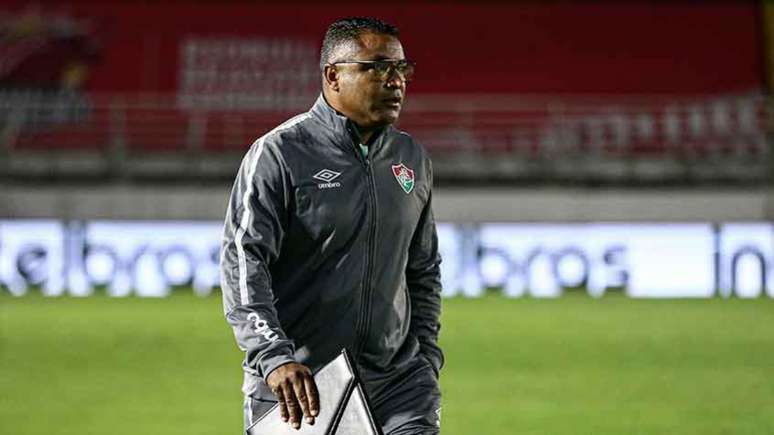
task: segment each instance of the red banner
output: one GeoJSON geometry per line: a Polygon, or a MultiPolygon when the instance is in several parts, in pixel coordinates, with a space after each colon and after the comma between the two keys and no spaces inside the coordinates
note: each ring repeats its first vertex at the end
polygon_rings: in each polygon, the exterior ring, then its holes
{"type": "Polygon", "coordinates": [[[386,3],[382,5],[287,3],[280,4],[175,2],[161,5],[147,2],[98,4],[89,2],[57,3],[5,2],[0,7],[3,37],[0,41],[0,78],[2,86],[71,86],[99,92],[167,92],[202,97],[235,93],[234,105],[249,104],[253,97],[272,93],[291,100],[316,91],[316,65],[320,41],[327,25],[339,17],[357,15],[378,16],[399,26],[407,56],[417,60],[418,70],[412,93],[705,93],[749,91],[763,87],[760,9],[752,2],[667,3],[489,4],[386,3]]]}

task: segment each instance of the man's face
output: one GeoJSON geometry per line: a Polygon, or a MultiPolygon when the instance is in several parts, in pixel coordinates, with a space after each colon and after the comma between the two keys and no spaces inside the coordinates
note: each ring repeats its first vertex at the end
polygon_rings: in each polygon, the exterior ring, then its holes
{"type": "MultiPolygon", "coordinates": [[[[366,128],[376,128],[393,123],[398,119],[405,98],[406,82],[400,74],[392,70],[386,79],[380,78],[373,65],[350,63],[335,65],[338,72],[338,79],[337,108],[361,127],[366,128]]],[[[389,35],[369,33],[361,34],[357,44],[352,45],[337,55],[334,61],[345,61],[400,60],[405,58],[402,46],[398,39],[389,35]]]]}

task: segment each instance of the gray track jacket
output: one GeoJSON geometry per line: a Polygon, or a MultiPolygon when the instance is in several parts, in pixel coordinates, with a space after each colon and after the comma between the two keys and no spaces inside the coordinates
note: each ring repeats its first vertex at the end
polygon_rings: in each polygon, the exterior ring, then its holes
{"type": "Polygon", "coordinates": [[[407,134],[389,125],[372,141],[367,159],[357,149],[357,135],[349,120],[335,112],[321,96],[310,111],[289,120],[256,141],[243,160],[232,191],[226,216],[221,261],[221,280],[225,313],[240,348],[246,352],[244,394],[253,394],[267,389],[263,378],[280,365],[294,360],[315,370],[339,354],[344,347],[351,351],[367,384],[401,372],[419,357],[427,360],[438,373],[444,361],[438,343],[441,288],[437,239],[431,205],[432,167],[426,152],[407,134]]]}

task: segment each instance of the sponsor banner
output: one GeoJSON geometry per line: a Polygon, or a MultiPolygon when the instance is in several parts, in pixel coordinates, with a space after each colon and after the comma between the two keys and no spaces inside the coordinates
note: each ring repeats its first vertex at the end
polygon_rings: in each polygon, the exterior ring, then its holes
{"type": "MultiPolygon", "coordinates": [[[[704,298],[716,295],[746,297],[774,296],[774,223],[597,224],[441,224],[437,226],[442,262],[443,296],[478,297],[493,288],[510,297],[557,297],[568,291],[582,290],[597,298],[611,291],[621,291],[634,298],[704,298]]],[[[46,295],[86,296],[101,291],[113,296],[165,296],[176,289],[191,289],[200,296],[212,293],[219,285],[218,261],[222,230],[220,222],[89,221],[77,222],[0,220],[0,290],[21,296],[35,289],[46,295]]]]}
{"type": "Polygon", "coordinates": [[[82,239],[72,239],[75,253],[72,269],[81,268],[73,272],[82,276],[78,281],[86,284],[77,290],[82,294],[90,292],[94,286],[106,286],[110,295],[122,296],[134,293],[141,296],[166,296],[173,287],[192,287],[197,294],[206,294],[219,285],[218,263],[222,224],[218,222],[158,222],[148,223],[99,221],[86,224],[82,239]]]}
{"type": "Polygon", "coordinates": [[[714,228],[708,224],[577,224],[555,225],[515,224],[485,224],[478,226],[461,227],[457,232],[452,226],[442,225],[439,234],[444,251],[443,276],[445,280],[444,290],[447,295],[461,294],[471,296],[481,295],[486,288],[502,288],[505,295],[516,297],[527,295],[538,297],[557,297],[567,289],[584,288],[593,296],[600,296],[610,289],[623,290],[633,297],[711,297],[715,292],[713,254],[714,228]]]}
{"type": "Polygon", "coordinates": [[[741,224],[727,224],[722,226],[720,232],[721,236],[718,240],[718,285],[719,293],[724,296],[735,295],[742,297],[757,297],[765,294],[774,297],[774,228],[771,224],[753,223],[743,223],[741,224]]]}
{"type": "Polygon", "coordinates": [[[65,288],[64,277],[66,273],[65,253],[63,249],[65,245],[64,239],[65,231],[62,222],[36,220],[34,221],[0,221],[0,285],[15,295],[24,295],[30,286],[39,286],[43,294],[50,295],[58,295],[63,293],[65,288]]]}
{"type": "Polygon", "coordinates": [[[206,295],[219,286],[218,263],[222,224],[218,222],[137,222],[103,221],[62,223],[51,221],[0,221],[0,288],[7,288],[13,295],[22,295],[32,288],[40,288],[45,295],[62,295],[87,296],[100,289],[113,296],[166,296],[175,288],[192,288],[197,294],[206,295]]]}

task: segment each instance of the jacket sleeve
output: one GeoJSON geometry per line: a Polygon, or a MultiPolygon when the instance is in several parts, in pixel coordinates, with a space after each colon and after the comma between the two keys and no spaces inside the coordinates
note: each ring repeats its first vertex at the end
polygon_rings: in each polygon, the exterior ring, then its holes
{"type": "Polygon", "coordinates": [[[443,353],[437,343],[440,329],[441,297],[440,257],[436,229],[432,209],[432,168],[428,159],[429,194],[410,245],[406,274],[411,304],[411,316],[410,331],[419,340],[421,351],[430,362],[438,374],[444,363],[443,353]]]}
{"type": "Polygon", "coordinates": [[[282,161],[263,139],[259,139],[251,148],[243,160],[231,193],[226,215],[220,265],[222,293],[226,320],[232,328],[239,348],[246,353],[245,366],[265,379],[271,371],[283,364],[294,361],[294,345],[281,328],[275,307],[269,265],[278,258],[286,227],[288,199],[288,186],[282,161]]]}

